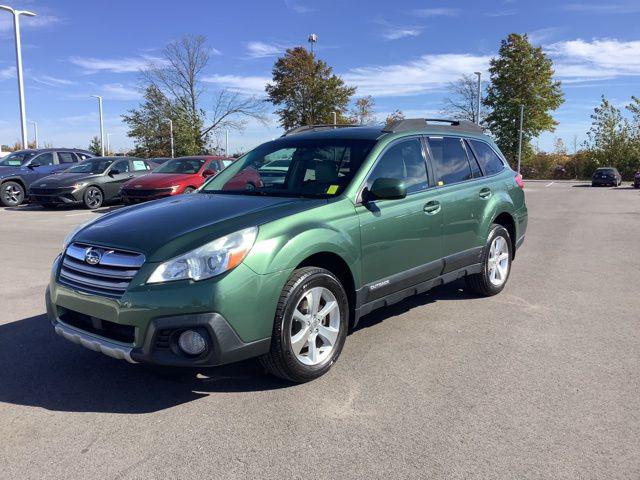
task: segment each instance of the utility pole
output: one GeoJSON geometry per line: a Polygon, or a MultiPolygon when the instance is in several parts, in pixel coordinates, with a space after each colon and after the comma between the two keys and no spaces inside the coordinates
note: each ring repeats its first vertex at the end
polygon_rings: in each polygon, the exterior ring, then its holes
{"type": "Polygon", "coordinates": [[[100,126],[101,148],[101,156],[104,157],[105,155],[104,134],[103,111],[103,100],[102,96],[96,95],[90,95],[93,97],[98,99],[99,107],[100,126]]]}
{"type": "Polygon", "coordinates": [[[30,121],[34,128],[34,137],[35,147],[36,149],[39,148],[38,135],[38,129],[37,122],[33,121],[30,121]]]}
{"type": "Polygon", "coordinates": [[[110,138],[112,134],[111,133],[107,133],[106,135],[107,139],[107,155],[111,156],[111,149],[110,138]]]}
{"type": "Polygon", "coordinates": [[[476,124],[480,125],[480,114],[481,92],[481,72],[474,72],[477,77],[477,89],[476,110],[476,114],[475,116],[476,124]]]}
{"type": "Polygon", "coordinates": [[[520,122],[519,131],[518,150],[517,169],[517,173],[520,174],[521,170],[521,159],[522,147],[523,125],[524,109],[524,105],[520,105],[520,122]]]}
{"type": "Polygon", "coordinates": [[[16,63],[19,94],[19,101],[22,145],[23,149],[28,148],[28,143],[26,119],[25,103],[24,86],[21,49],[21,45],[20,24],[19,19],[20,15],[31,16],[37,16],[33,12],[21,10],[16,10],[8,6],[0,5],[0,10],[4,10],[12,13],[14,26],[15,40],[16,63]]]}
{"type": "Polygon", "coordinates": [[[225,131],[225,156],[229,157],[229,131],[227,128],[225,131]]]}
{"type": "Polygon", "coordinates": [[[308,40],[308,41],[310,45],[310,51],[313,56],[314,53],[314,48],[315,42],[316,44],[318,40],[318,36],[314,33],[313,33],[309,35],[308,40]]]}
{"type": "Polygon", "coordinates": [[[169,126],[170,130],[170,144],[171,154],[171,158],[174,158],[175,153],[174,150],[174,141],[173,128],[173,124],[172,119],[168,119],[169,126]]]}

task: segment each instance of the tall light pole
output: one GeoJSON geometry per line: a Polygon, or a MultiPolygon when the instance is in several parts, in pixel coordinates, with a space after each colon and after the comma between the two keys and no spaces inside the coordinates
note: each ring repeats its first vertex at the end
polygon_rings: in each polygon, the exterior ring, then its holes
{"type": "Polygon", "coordinates": [[[523,125],[524,109],[524,105],[520,105],[520,122],[519,131],[518,150],[517,173],[520,174],[521,168],[521,159],[522,147],[523,125]]]}
{"type": "Polygon", "coordinates": [[[171,158],[174,158],[175,153],[174,150],[174,141],[173,128],[173,124],[172,119],[168,119],[169,126],[170,130],[170,144],[171,154],[171,158]]]}
{"type": "Polygon", "coordinates": [[[103,100],[102,96],[96,95],[90,95],[93,97],[98,99],[99,107],[100,126],[101,146],[101,156],[105,157],[104,138],[104,134],[103,111],[103,100]]]}
{"type": "Polygon", "coordinates": [[[37,122],[33,121],[28,121],[33,125],[34,129],[34,138],[35,146],[36,150],[39,146],[38,137],[38,129],[37,122]]]}
{"type": "Polygon", "coordinates": [[[481,72],[474,72],[475,75],[477,75],[477,89],[476,110],[476,122],[479,126],[480,122],[480,113],[481,91],[481,72]]]}
{"type": "Polygon", "coordinates": [[[229,157],[229,131],[227,128],[225,131],[225,156],[229,157]]]}
{"type": "Polygon", "coordinates": [[[308,41],[310,45],[310,51],[313,56],[314,53],[314,48],[315,42],[316,44],[318,40],[318,36],[314,33],[313,33],[309,35],[308,40],[308,41]]]}
{"type": "Polygon", "coordinates": [[[21,129],[22,145],[24,149],[28,148],[27,130],[26,121],[24,87],[22,63],[20,25],[19,19],[20,15],[31,16],[36,16],[36,14],[32,12],[23,10],[16,10],[10,7],[4,5],[0,5],[0,10],[5,10],[13,14],[15,38],[15,44],[16,60],[19,95],[20,118],[21,124],[21,129]]]}
{"type": "Polygon", "coordinates": [[[107,147],[106,152],[107,150],[107,155],[111,155],[111,149],[110,138],[112,134],[113,133],[108,133],[106,134],[107,140],[107,147]]]}

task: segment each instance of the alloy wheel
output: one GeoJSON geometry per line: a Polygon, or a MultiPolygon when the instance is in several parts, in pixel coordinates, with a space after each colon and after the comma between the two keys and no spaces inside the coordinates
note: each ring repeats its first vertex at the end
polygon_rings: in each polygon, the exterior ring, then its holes
{"type": "Polygon", "coordinates": [[[304,293],[294,309],[290,335],[291,348],[298,361],[309,366],[321,364],[331,355],[337,341],[340,328],[340,308],[336,297],[329,289],[322,287],[313,287],[304,293]]]}
{"type": "Polygon", "coordinates": [[[103,197],[101,191],[96,188],[91,188],[87,191],[86,198],[86,203],[89,208],[97,208],[101,205],[103,201],[103,197]]]}
{"type": "Polygon", "coordinates": [[[13,184],[7,184],[3,190],[3,199],[5,204],[12,206],[20,205],[24,199],[24,193],[22,189],[18,186],[13,184]]]}
{"type": "Polygon", "coordinates": [[[501,286],[506,281],[509,270],[509,266],[510,256],[507,241],[503,236],[496,236],[493,240],[490,247],[488,261],[488,267],[489,279],[492,284],[496,286],[501,286]]]}

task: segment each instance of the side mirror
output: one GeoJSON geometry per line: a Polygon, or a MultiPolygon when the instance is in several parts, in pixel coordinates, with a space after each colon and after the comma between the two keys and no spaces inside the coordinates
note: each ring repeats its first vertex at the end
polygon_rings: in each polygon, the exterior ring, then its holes
{"type": "Polygon", "coordinates": [[[212,176],[216,174],[216,171],[209,169],[207,169],[203,171],[203,177],[208,177],[212,176]]]}
{"type": "Polygon", "coordinates": [[[28,166],[28,168],[32,169],[35,168],[42,166],[39,163],[35,162],[34,163],[30,163],[28,166]]]}
{"type": "Polygon", "coordinates": [[[384,200],[401,199],[406,197],[406,186],[402,180],[390,178],[377,178],[367,192],[367,200],[384,200]]]}
{"type": "Polygon", "coordinates": [[[112,169],[109,173],[109,176],[113,177],[114,176],[119,175],[121,173],[120,171],[116,169],[112,169]]]}

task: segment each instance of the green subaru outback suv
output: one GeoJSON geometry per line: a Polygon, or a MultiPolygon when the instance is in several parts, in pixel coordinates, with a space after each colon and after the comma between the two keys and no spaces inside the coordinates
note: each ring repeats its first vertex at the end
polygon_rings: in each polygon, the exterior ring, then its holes
{"type": "Polygon", "coordinates": [[[270,373],[300,383],[323,375],[339,357],[349,331],[364,314],[464,276],[470,289],[481,295],[497,295],[505,286],[517,248],[522,244],[528,221],[521,178],[511,170],[491,139],[471,122],[411,119],[383,128],[360,127],[332,128],[325,126],[300,127],[251,151],[203,185],[196,193],[164,199],[111,212],[69,234],[59,257],[55,260],[46,296],[47,312],[56,332],[68,340],[116,358],[171,366],[213,366],[258,356],[270,373]]]}

